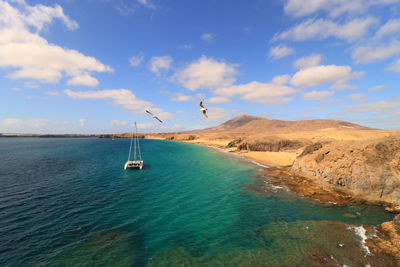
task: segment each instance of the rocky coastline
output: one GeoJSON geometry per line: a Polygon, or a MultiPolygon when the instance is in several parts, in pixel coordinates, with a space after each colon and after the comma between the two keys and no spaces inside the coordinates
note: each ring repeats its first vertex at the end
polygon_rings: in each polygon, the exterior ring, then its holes
{"type": "MultiPolygon", "coordinates": [[[[304,197],[321,205],[331,206],[336,205],[344,205],[363,204],[384,206],[387,211],[395,214],[400,212],[400,137],[386,137],[371,140],[318,142],[305,145],[294,160],[293,164],[285,166],[272,166],[264,168],[261,177],[274,186],[284,186],[297,195],[304,197]]],[[[386,259],[388,266],[400,266],[400,214],[392,220],[375,227],[376,234],[374,238],[365,239],[365,244],[375,256],[386,259]]],[[[238,154],[248,159],[258,161],[253,157],[247,157],[247,149],[239,148],[241,141],[231,140],[224,145],[220,142],[215,143],[200,139],[192,138],[181,138],[174,136],[172,140],[205,145],[214,147],[238,154]]],[[[277,150],[277,153],[284,152],[286,143],[292,151],[298,147],[298,141],[290,142],[278,140],[277,144],[270,143],[257,146],[277,150]]],[[[258,162],[265,165],[263,161],[258,162]]]]}

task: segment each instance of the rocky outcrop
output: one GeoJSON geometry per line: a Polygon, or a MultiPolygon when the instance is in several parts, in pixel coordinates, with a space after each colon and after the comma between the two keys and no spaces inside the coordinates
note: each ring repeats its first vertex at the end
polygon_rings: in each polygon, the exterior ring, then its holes
{"type": "Polygon", "coordinates": [[[319,181],[353,193],[373,202],[392,203],[396,206],[400,206],[400,138],[389,137],[383,139],[368,141],[336,141],[329,143],[319,143],[313,144],[305,148],[304,152],[296,159],[292,167],[292,171],[299,174],[314,177],[319,181]]]}
{"type": "Polygon", "coordinates": [[[307,144],[303,141],[297,140],[292,140],[272,138],[267,138],[256,140],[249,139],[240,137],[228,143],[227,147],[230,148],[235,147],[239,150],[258,151],[278,152],[285,151],[295,151],[303,147],[307,144]]]}
{"type": "Polygon", "coordinates": [[[397,215],[392,221],[386,222],[377,227],[377,232],[376,234],[378,238],[372,238],[366,240],[366,245],[370,248],[371,252],[381,258],[388,257],[392,258],[391,262],[396,262],[396,265],[389,265],[392,266],[400,266],[400,215],[397,215]]]}

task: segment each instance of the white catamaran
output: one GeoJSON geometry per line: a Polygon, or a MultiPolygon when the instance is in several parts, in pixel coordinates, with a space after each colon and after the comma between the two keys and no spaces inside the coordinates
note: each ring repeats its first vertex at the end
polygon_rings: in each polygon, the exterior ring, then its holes
{"type": "Polygon", "coordinates": [[[143,161],[141,157],[140,147],[139,143],[139,139],[137,137],[137,128],[136,121],[134,124],[135,128],[135,132],[133,133],[131,138],[130,147],[129,151],[128,160],[125,164],[124,169],[125,170],[129,168],[136,169],[142,169],[143,165],[143,161]],[[134,159],[130,161],[131,155],[132,143],[134,142],[134,159]],[[138,150],[138,160],[136,153],[138,150]]]}

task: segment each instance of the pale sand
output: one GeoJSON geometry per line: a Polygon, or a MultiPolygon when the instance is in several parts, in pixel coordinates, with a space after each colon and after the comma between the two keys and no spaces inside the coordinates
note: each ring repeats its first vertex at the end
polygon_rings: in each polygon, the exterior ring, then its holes
{"type": "Polygon", "coordinates": [[[226,147],[231,140],[212,140],[200,139],[196,139],[194,140],[184,140],[184,142],[189,143],[202,144],[211,146],[215,146],[219,148],[226,148],[226,147]]]}
{"type": "Polygon", "coordinates": [[[237,153],[239,154],[246,158],[254,161],[259,163],[263,165],[266,165],[271,167],[276,166],[285,166],[292,165],[294,160],[300,154],[296,152],[265,152],[251,151],[249,152],[241,152],[237,153]]]}

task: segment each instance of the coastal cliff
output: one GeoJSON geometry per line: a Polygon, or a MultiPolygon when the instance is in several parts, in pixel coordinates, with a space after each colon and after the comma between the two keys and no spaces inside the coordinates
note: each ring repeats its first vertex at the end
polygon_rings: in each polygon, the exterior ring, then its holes
{"type": "Polygon", "coordinates": [[[400,137],[388,137],[375,140],[353,141],[335,141],[327,143],[315,143],[306,147],[301,155],[297,157],[292,166],[291,170],[295,173],[302,175],[314,177],[320,182],[331,185],[340,189],[346,190],[350,193],[369,201],[394,204],[394,209],[398,209],[400,205],[400,137]]]}

